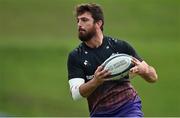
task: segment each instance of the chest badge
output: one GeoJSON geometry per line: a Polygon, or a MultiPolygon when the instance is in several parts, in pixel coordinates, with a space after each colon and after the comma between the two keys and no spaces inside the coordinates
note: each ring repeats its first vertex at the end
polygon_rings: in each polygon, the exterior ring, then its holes
{"type": "Polygon", "coordinates": [[[88,61],[86,59],[84,62],[85,67],[86,66],[88,65],[88,61]]]}

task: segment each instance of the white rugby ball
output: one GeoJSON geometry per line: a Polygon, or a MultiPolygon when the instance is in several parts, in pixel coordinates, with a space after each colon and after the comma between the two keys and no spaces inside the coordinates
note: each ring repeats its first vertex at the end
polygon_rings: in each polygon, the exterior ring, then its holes
{"type": "Polygon", "coordinates": [[[114,80],[121,79],[128,75],[130,68],[134,67],[133,66],[132,61],[132,56],[125,54],[115,54],[111,56],[103,62],[102,67],[103,65],[104,69],[108,69],[108,71],[112,74],[108,76],[107,79],[108,80],[114,80]]]}

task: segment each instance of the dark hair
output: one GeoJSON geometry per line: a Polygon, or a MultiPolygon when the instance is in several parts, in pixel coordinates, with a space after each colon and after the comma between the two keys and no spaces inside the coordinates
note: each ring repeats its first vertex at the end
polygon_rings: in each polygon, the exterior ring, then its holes
{"type": "Polygon", "coordinates": [[[81,4],[77,5],[75,11],[76,9],[76,13],[75,14],[77,18],[80,14],[81,15],[86,12],[90,12],[92,16],[92,17],[94,20],[94,22],[96,22],[100,20],[102,21],[101,31],[102,30],[103,32],[104,18],[104,17],[102,9],[103,8],[99,7],[101,6],[94,3],[89,3],[85,4],[81,4]]]}

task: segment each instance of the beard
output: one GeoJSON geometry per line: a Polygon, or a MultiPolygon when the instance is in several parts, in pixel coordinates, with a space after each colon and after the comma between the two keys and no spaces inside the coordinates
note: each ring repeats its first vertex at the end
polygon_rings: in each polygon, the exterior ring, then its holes
{"type": "Polygon", "coordinates": [[[96,30],[94,26],[88,31],[83,29],[79,29],[79,33],[78,36],[81,41],[88,41],[92,39],[92,37],[96,35],[96,30]]]}

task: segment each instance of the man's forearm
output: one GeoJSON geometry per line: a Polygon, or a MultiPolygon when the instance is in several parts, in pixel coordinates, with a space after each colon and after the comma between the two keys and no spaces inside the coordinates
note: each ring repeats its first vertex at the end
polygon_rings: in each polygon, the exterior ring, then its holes
{"type": "Polygon", "coordinates": [[[92,79],[86,83],[82,84],[79,89],[79,91],[81,95],[81,96],[86,97],[88,97],[92,92],[93,94],[93,91],[101,84],[98,84],[94,78],[92,79]]]}
{"type": "Polygon", "coordinates": [[[158,79],[155,69],[153,67],[149,66],[146,72],[140,76],[142,77],[148,82],[152,83],[157,81],[157,77],[158,79]]]}
{"type": "Polygon", "coordinates": [[[105,81],[105,77],[111,74],[109,73],[111,72],[107,72],[109,71],[105,69],[104,70],[102,66],[98,66],[98,67],[95,72],[94,74],[94,78],[87,82],[83,84],[79,87],[79,91],[81,95],[81,96],[86,97],[87,97],[94,92],[95,89],[105,81]]]}

